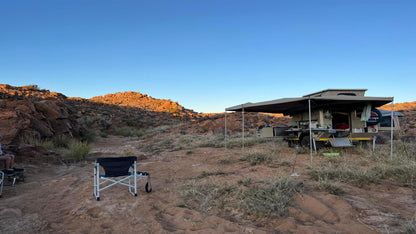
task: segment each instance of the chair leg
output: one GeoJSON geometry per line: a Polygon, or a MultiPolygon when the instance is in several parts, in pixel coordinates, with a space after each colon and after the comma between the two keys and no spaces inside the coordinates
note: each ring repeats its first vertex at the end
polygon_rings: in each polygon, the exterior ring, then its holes
{"type": "Polygon", "coordinates": [[[137,195],[137,168],[136,161],[134,161],[134,193],[136,197],[137,195]]]}
{"type": "Polygon", "coordinates": [[[94,167],[94,195],[97,201],[101,200],[100,199],[99,194],[99,182],[100,184],[99,177],[99,166],[97,163],[94,167]]]}

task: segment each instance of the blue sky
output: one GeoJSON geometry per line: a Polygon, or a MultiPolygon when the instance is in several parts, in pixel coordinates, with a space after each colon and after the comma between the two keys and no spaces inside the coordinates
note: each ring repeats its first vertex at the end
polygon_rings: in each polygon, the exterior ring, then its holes
{"type": "Polygon", "coordinates": [[[19,85],[37,84],[41,88],[62,93],[68,96],[89,98],[114,92],[133,91],[145,93],[155,98],[171,99],[188,108],[200,112],[222,112],[227,107],[247,102],[255,102],[287,97],[295,97],[329,88],[368,88],[367,96],[395,96],[395,102],[416,101],[416,1],[394,1],[372,0],[350,1],[335,0],[253,1],[212,0],[124,1],[54,0],[22,1],[3,1],[0,5],[0,83],[19,85]]]}

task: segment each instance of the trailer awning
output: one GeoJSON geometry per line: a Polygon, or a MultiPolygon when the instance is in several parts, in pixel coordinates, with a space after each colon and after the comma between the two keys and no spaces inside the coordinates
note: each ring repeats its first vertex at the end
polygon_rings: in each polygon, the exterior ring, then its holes
{"type": "Polygon", "coordinates": [[[312,108],[323,107],[335,108],[344,109],[354,109],[358,107],[362,107],[370,103],[374,107],[378,107],[393,101],[393,97],[376,97],[354,96],[325,96],[323,97],[311,97],[289,98],[285,98],[262,102],[254,103],[248,103],[237,105],[232,107],[226,108],[226,111],[241,111],[244,109],[245,112],[254,112],[277,113],[282,113],[288,115],[299,112],[308,111],[308,101],[310,98],[312,108]]]}

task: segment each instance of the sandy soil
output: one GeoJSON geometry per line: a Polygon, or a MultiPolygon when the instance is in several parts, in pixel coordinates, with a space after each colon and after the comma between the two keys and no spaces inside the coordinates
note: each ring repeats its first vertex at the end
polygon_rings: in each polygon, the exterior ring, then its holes
{"type": "MultiPolygon", "coordinates": [[[[252,166],[237,159],[241,156],[241,149],[226,150],[221,148],[197,148],[190,152],[186,150],[170,152],[164,152],[159,155],[147,155],[148,159],[139,162],[139,169],[151,173],[153,193],[146,193],[144,189],[145,181],[139,181],[140,190],[137,197],[130,196],[126,187],[116,186],[102,192],[100,201],[96,201],[93,195],[93,158],[98,156],[119,155],[125,152],[141,155],[136,146],[143,143],[139,140],[131,138],[108,137],[99,140],[94,144],[90,161],[72,165],[26,164],[19,165],[26,168],[26,180],[13,186],[5,186],[0,203],[0,233],[274,233],[373,233],[388,232],[393,233],[401,231],[407,220],[415,216],[416,206],[415,194],[411,189],[387,184],[366,186],[362,188],[345,185],[346,193],[340,197],[323,192],[318,192],[313,189],[313,184],[306,173],[309,167],[309,154],[301,154],[297,156],[295,172],[301,175],[295,179],[305,184],[305,192],[294,197],[294,205],[290,207],[288,217],[269,219],[265,221],[251,222],[230,216],[211,215],[207,213],[181,207],[181,186],[185,183],[193,180],[204,171],[212,171],[219,170],[232,173],[225,175],[212,176],[207,179],[217,183],[232,183],[238,180],[250,178],[259,180],[292,174],[292,167],[281,165],[258,165],[252,166]],[[221,164],[217,162],[227,158],[233,163],[221,164]]],[[[294,159],[293,149],[286,148],[283,154],[289,161],[294,159]]],[[[324,158],[316,158],[317,163],[324,158]]]]}

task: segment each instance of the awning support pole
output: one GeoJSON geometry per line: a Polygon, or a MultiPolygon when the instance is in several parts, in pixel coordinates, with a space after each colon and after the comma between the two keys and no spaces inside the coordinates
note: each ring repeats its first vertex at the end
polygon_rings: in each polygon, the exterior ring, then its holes
{"type": "Polygon", "coordinates": [[[224,146],[226,150],[227,148],[227,111],[225,111],[225,123],[224,138],[224,146]]]}
{"type": "Polygon", "coordinates": [[[393,125],[394,109],[394,97],[393,97],[391,105],[391,153],[390,151],[391,155],[389,156],[391,156],[391,160],[393,160],[393,125]]]}
{"type": "Polygon", "coordinates": [[[310,157],[311,163],[310,161],[311,167],[312,169],[313,165],[313,157],[312,140],[312,131],[311,124],[312,126],[311,117],[311,103],[310,96],[308,100],[309,112],[309,134],[310,142],[309,140],[310,150],[310,157]]]}
{"type": "Polygon", "coordinates": [[[244,146],[245,142],[244,135],[244,123],[245,125],[244,120],[245,122],[244,115],[244,107],[242,104],[242,155],[244,158],[244,146]]]}

